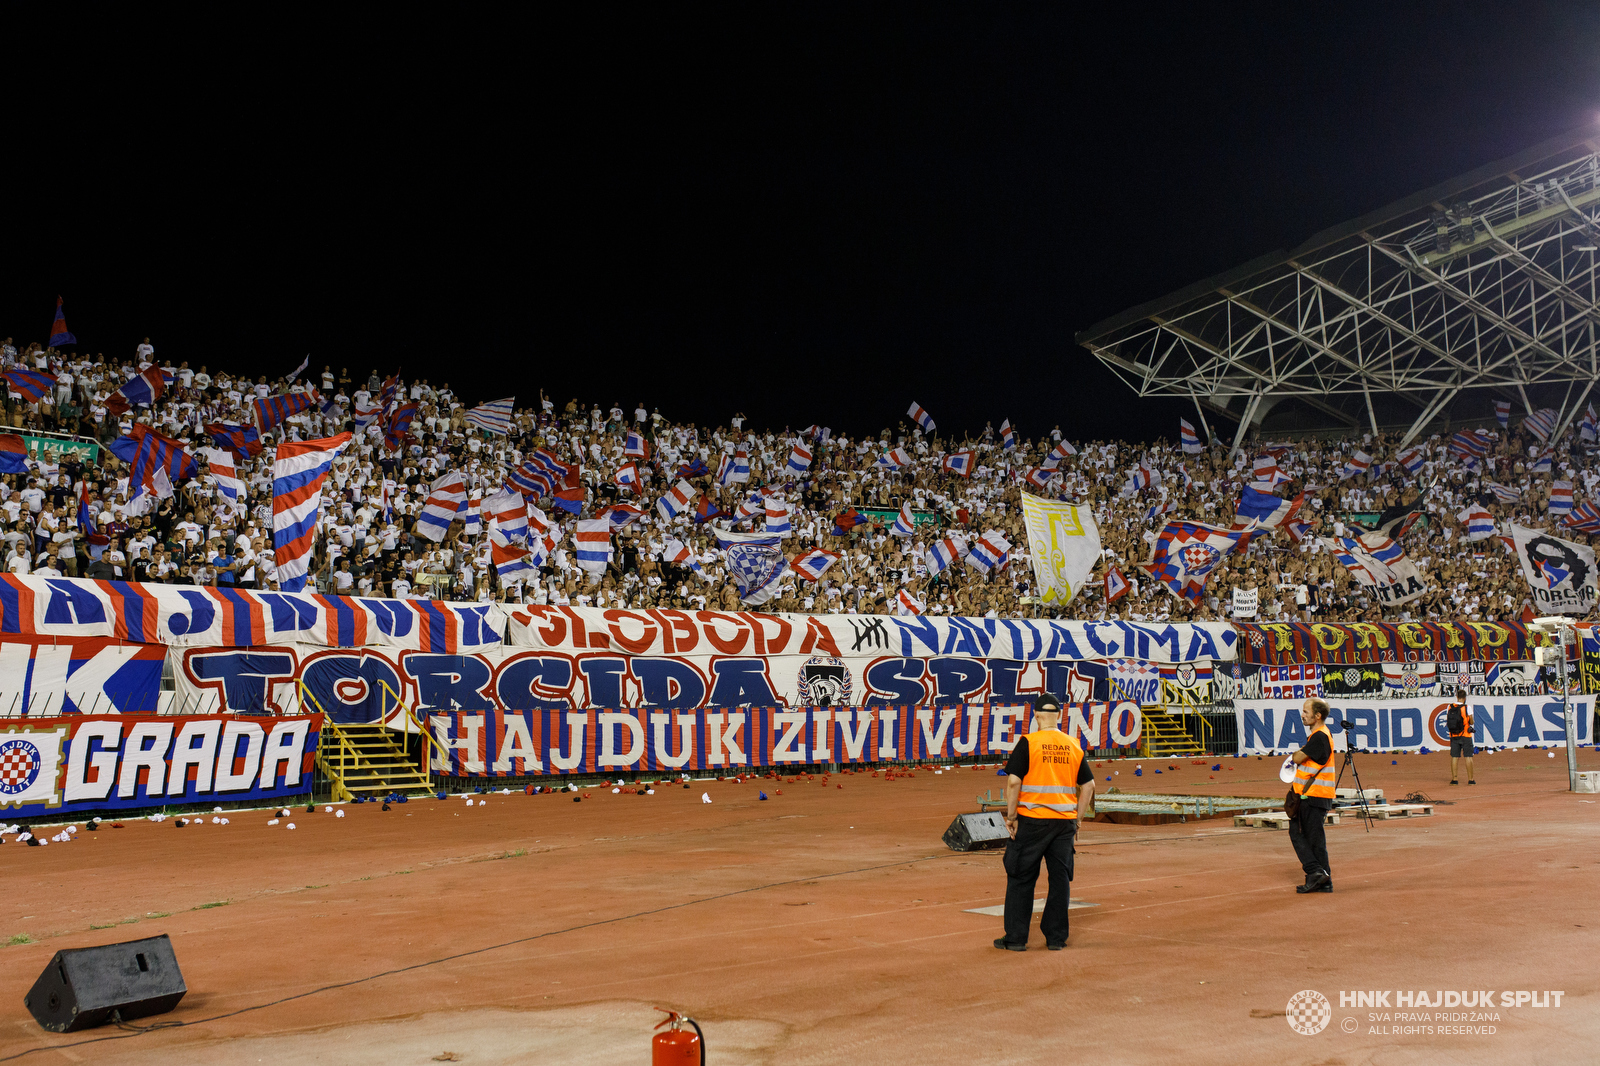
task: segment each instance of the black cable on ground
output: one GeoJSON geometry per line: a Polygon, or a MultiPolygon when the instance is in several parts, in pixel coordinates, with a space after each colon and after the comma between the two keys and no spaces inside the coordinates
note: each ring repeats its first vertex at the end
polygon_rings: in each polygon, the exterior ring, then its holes
{"type": "Polygon", "coordinates": [[[350,980],[331,984],[271,1001],[200,1019],[165,1022],[142,1028],[123,1024],[130,1031],[124,1034],[103,1036],[59,1045],[41,1045],[0,1058],[0,1063],[9,1062],[40,1051],[61,1050],[102,1042],[128,1039],[151,1032],[205,1024],[295,1001],[325,992],[367,983],[385,977],[412,971],[558,935],[611,924],[768,889],[919,863],[941,857],[936,855],[922,858],[819,875],[813,875],[741,889],[666,906],[536,934],[350,980]]]}

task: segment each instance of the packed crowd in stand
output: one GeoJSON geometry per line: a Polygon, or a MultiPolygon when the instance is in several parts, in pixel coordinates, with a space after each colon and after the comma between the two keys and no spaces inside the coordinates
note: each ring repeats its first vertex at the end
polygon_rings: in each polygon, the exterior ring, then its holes
{"type": "Polygon", "coordinates": [[[716,530],[763,531],[768,513],[788,515],[782,553],[795,560],[821,549],[821,575],[790,568],[759,607],[768,611],[886,613],[911,610],[972,616],[1216,620],[1229,618],[1233,589],[1259,590],[1258,620],[1499,620],[1518,616],[1532,600],[1516,561],[1493,530],[1465,528],[1471,510],[1583,541],[1551,512],[1551,487],[1571,482],[1575,503],[1600,496],[1591,418],[1548,441],[1548,425],[1511,424],[1478,433],[1481,456],[1454,450],[1449,432],[1401,445],[1386,434],[1228,448],[1224,445],[1076,441],[1059,427],[1030,440],[1003,424],[957,440],[941,434],[919,408],[873,435],[754,428],[740,412],[718,427],[673,421],[654,406],[540,400],[511,410],[505,434],[470,425],[468,404],[446,384],[330,367],[278,381],[163,360],[147,340],[125,359],[15,345],[0,346],[5,370],[44,371],[55,380],[37,397],[12,382],[4,400],[8,432],[59,434],[99,443],[97,460],[47,444],[0,484],[8,572],[278,589],[273,542],[273,445],[354,431],[325,485],[307,592],[644,608],[737,609],[741,602],[716,530]],[[206,426],[251,424],[256,399],[308,394],[316,401],[259,436],[259,450],[234,454],[242,499],[224,498],[202,459],[197,476],[153,490],[130,481],[130,468],[108,447],[142,422],[198,455],[220,443],[206,426]],[[552,456],[572,472],[562,495],[527,494],[538,563],[507,579],[497,567],[490,521],[458,517],[434,539],[415,521],[438,480],[458,472],[472,502],[500,496],[534,453],[552,456]],[[1141,568],[1164,522],[1181,519],[1227,527],[1250,484],[1302,504],[1291,520],[1256,530],[1247,547],[1223,559],[1197,600],[1184,599],[1141,568]],[[1099,527],[1105,561],[1072,604],[1044,604],[1036,592],[1021,512],[1022,492],[1090,506],[1099,527]],[[1321,539],[1365,532],[1355,524],[1415,502],[1423,518],[1390,528],[1425,578],[1426,595],[1384,610],[1321,539]],[[582,566],[573,537],[577,524],[616,507],[609,558],[602,568],[582,566]],[[151,403],[119,411],[116,392],[154,366],[170,378],[151,403]],[[991,531],[1005,552],[987,568],[965,551],[991,531]],[[693,501],[667,520],[657,501],[686,481],[693,501]],[[413,420],[385,442],[394,408],[415,403],[413,420]],[[930,550],[940,542],[956,547],[954,563],[929,568],[930,550]],[[1128,588],[1109,603],[1103,576],[1114,568],[1128,588]],[[908,503],[915,529],[893,528],[908,503]],[[726,476],[735,459],[749,474],[734,482],[726,476]],[[80,527],[84,499],[95,529],[80,527]],[[796,470],[796,446],[810,458],[796,470]]]}

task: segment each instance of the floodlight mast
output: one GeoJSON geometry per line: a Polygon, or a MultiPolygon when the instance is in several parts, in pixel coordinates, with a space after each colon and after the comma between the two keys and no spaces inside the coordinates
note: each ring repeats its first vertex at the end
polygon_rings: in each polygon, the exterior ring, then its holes
{"type": "Polygon", "coordinates": [[[1556,637],[1558,642],[1557,649],[1562,695],[1569,778],[1569,791],[1577,792],[1576,724],[1574,710],[1571,705],[1569,684],[1567,678],[1567,663],[1566,646],[1569,635],[1576,643],[1579,639],[1575,631],[1575,623],[1562,616],[1547,616],[1534,619],[1533,628],[1543,635],[1556,637]]]}

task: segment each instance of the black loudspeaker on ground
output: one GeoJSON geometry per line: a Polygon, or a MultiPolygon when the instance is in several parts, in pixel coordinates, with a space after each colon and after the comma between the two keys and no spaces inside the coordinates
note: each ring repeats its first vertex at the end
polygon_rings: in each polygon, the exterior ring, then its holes
{"type": "Polygon", "coordinates": [[[1011,838],[1001,815],[997,812],[958,815],[944,833],[942,839],[947,846],[956,851],[967,851],[1003,848],[1011,838]]]}
{"type": "Polygon", "coordinates": [[[112,1021],[115,1013],[124,1021],[164,1013],[174,1009],[187,990],[167,934],[156,937],[95,947],[57,951],[26,996],[23,1003],[42,1027],[52,1032],[69,1032],[96,1027],[112,1021]]]}

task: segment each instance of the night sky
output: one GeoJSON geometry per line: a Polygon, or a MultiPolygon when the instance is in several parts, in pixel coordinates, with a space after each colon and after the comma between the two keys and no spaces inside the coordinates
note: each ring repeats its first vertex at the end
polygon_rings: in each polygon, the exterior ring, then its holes
{"type": "Polygon", "coordinates": [[[949,431],[1010,419],[1031,435],[1058,423],[1072,437],[1171,435],[1185,404],[1139,401],[1072,342],[1074,333],[1118,312],[1600,117],[1600,7],[1521,5],[1362,5],[1325,13],[1266,4],[1179,11],[1172,4],[1119,9],[1120,23],[1084,22],[1081,5],[772,6],[734,16],[696,7],[580,24],[413,24],[310,35],[270,27],[221,49],[105,50],[45,79],[14,69],[0,298],[0,336],[44,340],[58,292],[83,348],[124,356],[147,334],[164,357],[279,376],[301,360],[447,380],[472,403],[508,394],[652,404],[671,418],[715,423],[742,409],[757,428],[823,424],[857,433],[893,424],[916,399],[949,431]]]}

